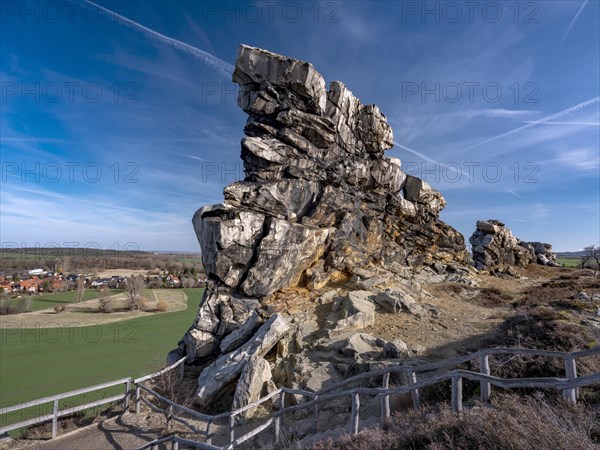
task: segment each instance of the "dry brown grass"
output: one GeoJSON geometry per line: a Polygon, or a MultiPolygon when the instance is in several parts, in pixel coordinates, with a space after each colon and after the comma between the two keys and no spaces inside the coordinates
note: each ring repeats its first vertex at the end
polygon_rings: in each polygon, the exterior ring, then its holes
{"type": "Polygon", "coordinates": [[[523,398],[516,395],[506,395],[495,400],[495,407],[480,407],[466,411],[459,415],[453,414],[446,405],[437,411],[404,412],[396,415],[385,429],[365,430],[355,436],[343,436],[336,442],[329,440],[313,446],[311,450],[363,450],[427,449],[431,450],[454,449],[513,449],[534,450],[559,449],[572,450],[600,448],[600,415],[598,411],[583,405],[574,406],[548,401],[541,396],[523,398]]]}
{"type": "Polygon", "coordinates": [[[168,303],[164,299],[160,299],[157,303],[156,308],[156,310],[160,312],[164,312],[168,310],[168,303]]]}
{"type": "Polygon", "coordinates": [[[436,284],[429,288],[433,294],[437,294],[444,292],[454,297],[462,298],[466,301],[484,307],[500,307],[510,305],[515,299],[514,295],[510,292],[503,290],[496,286],[484,287],[474,287],[459,283],[448,282],[436,284]]]}

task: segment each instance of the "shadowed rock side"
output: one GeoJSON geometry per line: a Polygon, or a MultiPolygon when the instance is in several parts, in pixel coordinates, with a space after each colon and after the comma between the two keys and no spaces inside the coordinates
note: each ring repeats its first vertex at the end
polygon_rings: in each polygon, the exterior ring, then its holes
{"type": "Polygon", "coordinates": [[[505,264],[523,267],[529,264],[538,264],[552,266],[559,266],[550,244],[539,242],[525,242],[513,236],[511,230],[506,227],[504,223],[491,219],[486,221],[477,221],[476,229],[470,239],[475,267],[479,270],[491,268],[498,265],[505,264]]]}
{"type": "MultiPolygon", "coordinates": [[[[309,334],[306,323],[283,311],[274,323],[269,303],[274,294],[293,287],[305,288],[309,291],[326,290],[328,283],[357,278],[364,281],[367,294],[332,295],[330,315],[324,325],[334,333],[348,327],[357,330],[373,319],[372,309],[381,304],[392,310],[419,310],[416,300],[423,293],[418,280],[469,281],[468,256],[462,235],[437,218],[446,203],[442,195],[424,181],[403,172],[400,160],[384,156],[384,151],[393,147],[393,132],[377,106],[363,105],[341,82],[333,81],[327,90],[325,81],[311,64],[247,46],[241,46],[232,80],[240,85],[238,104],[248,115],[241,151],[246,178],[224,188],[224,204],[205,206],[196,212],[192,222],[202,249],[202,257],[209,281],[196,320],[169,359],[174,360],[185,355],[189,363],[210,364],[201,374],[197,402],[202,405],[210,404],[222,388],[240,376],[250,358],[262,358],[284,334],[290,343],[298,339],[298,333],[309,334]],[[371,266],[370,276],[359,276],[356,271],[371,266]],[[384,295],[377,285],[396,287],[384,295]]],[[[289,355],[283,352],[274,366],[284,367],[289,355]]]]}

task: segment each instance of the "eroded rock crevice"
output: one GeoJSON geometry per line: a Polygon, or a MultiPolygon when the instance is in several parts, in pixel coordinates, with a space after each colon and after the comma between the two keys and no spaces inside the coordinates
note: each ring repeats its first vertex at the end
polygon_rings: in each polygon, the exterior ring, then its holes
{"type": "Polygon", "coordinates": [[[432,313],[422,302],[427,296],[420,279],[473,283],[463,236],[437,217],[446,204],[444,197],[426,182],[403,172],[401,160],[383,155],[394,145],[393,133],[384,114],[374,105],[363,105],[342,82],[334,81],[326,89],[326,82],[311,64],[248,46],[241,46],[232,80],[240,85],[238,104],[248,115],[240,150],[246,178],[224,188],[224,203],[200,208],[192,222],[202,250],[202,262],[210,279],[195,322],[170,356],[171,361],[185,355],[189,363],[204,365],[198,381],[197,403],[207,406],[228,386],[237,383],[234,405],[243,406],[274,382],[315,390],[360,368],[368,369],[374,363],[416,354],[400,340],[389,342],[367,335],[352,335],[373,323],[375,311],[393,314],[408,314],[420,320],[432,313]],[[283,296],[289,301],[300,299],[296,309],[278,307],[283,296]],[[369,363],[360,356],[369,355],[369,363]]]}

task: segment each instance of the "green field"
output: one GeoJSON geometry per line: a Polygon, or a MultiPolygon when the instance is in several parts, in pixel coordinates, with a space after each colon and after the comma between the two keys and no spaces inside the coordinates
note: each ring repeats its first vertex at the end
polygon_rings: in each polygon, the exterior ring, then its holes
{"type": "Polygon", "coordinates": [[[567,267],[580,267],[581,263],[581,259],[577,258],[562,258],[558,257],[557,260],[558,263],[567,267]]]}
{"type": "Polygon", "coordinates": [[[198,258],[183,258],[177,259],[178,262],[192,264],[202,264],[202,258],[200,257],[196,257],[198,258]]]}
{"type": "MultiPolygon", "coordinates": [[[[201,299],[202,289],[183,289],[188,297],[188,306],[186,310],[169,313],[164,313],[103,325],[92,325],[85,327],[24,329],[16,330],[2,325],[0,331],[0,404],[6,406],[129,376],[134,377],[149,373],[164,365],[167,352],[174,347],[194,320],[201,299]]],[[[4,418],[0,423],[8,423],[4,418]]]]}
{"type": "MultiPolygon", "coordinates": [[[[62,292],[48,293],[40,295],[32,295],[30,296],[26,294],[22,295],[23,299],[31,298],[31,310],[35,311],[52,308],[56,305],[63,304],[73,303],[76,294],[75,291],[62,292]]],[[[86,289],[84,292],[84,297],[83,301],[94,299],[98,297],[99,291],[96,289],[86,289]]],[[[114,295],[123,292],[123,290],[115,289],[107,290],[107,295],[114,295]]],[[[18,301],[21,299],[12,299],[13,303],[18,301]]]]}

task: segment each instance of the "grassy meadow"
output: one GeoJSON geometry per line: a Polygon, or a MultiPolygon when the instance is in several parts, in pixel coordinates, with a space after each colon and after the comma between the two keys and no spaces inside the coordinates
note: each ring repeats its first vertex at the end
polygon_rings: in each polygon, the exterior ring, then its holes
{"type": "MultiPolygon", "coordinates": [[[[80,327],[46,328],[42,326],[32,329],[24,329],[0,326],[0,405],[6,406],[101,383],[129,376],[134,377],[143,375],[164,366],[166,353],[174,347],[194,320],[201,298],[203,289],[183,289],[188,298],[187,309],[173,312],[165,312],[103,325],[92,325],[80,327]]],[[[122,392],[123,388],[114,387],[102,393],[88,394],[86,399],[72,399],[64,403],[81,402],[122,392]]],[[[24,417],[0,416],[0,425],[24,419],[24,417]]],[[[36,414],[32,412],[25,418],[39,415],[39,409],[36,414]]],[[[3,316],[0,320],[6,323],[8,316],[3,316]]],[[[59,297],[50,301],[61,301],[59,297]]],[[[47,413],[47,407],[42,413],[47,413]]]]}

